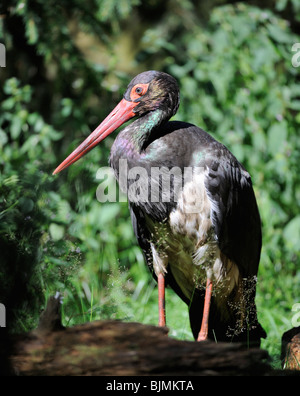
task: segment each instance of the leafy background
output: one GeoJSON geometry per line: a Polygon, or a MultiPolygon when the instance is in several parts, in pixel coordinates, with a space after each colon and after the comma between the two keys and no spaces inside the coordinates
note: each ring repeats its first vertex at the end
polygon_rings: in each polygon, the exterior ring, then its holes
{"type": "MultiPolygon", "coordinates": [[[[263,247],[259,276],[257,300],[260,320],[268,335],[262,346],[269,350],[275,366],[280,367],[280,341],[282,333],[292,327],[293,305],[299,301],[300,177],[300,142],[299,138],[300,110],[299,69],[292,66],[292,45],[300,40],[300,1],[246,1],[242,3],[232,1],[152,0],[63,0],[59,2],[52,0],[5,0],[0,6],[0,38],[7,48],[7,66],[0,70],[0,300],[7,307],[7,325],[10,332],[28,331],[37,325],[38,317],[48,297],[59,291],[64,295],[63,318],[65,326],[97,319],[111,318],[157,324],[156,289],[134,238],[126,203],[99,203],[95,197],[99,181],[96,177],[98,167],[107,166],[109,151],[116,134],[109,137],[86,157],[58,176],[52,176],[52,171],[116,105],[131,78],[139,72],[149,69],[163,70],[177,78],[181,92],[181,106],[175,118],[190,122],[202,127],[227,146],[247,168],[252,177],[263,223],[263,247]]],[[[182,339],[193,339],[189,328],[187,308],[169,289],[167,295],[167,311],[170,335],[182,339]]]]}

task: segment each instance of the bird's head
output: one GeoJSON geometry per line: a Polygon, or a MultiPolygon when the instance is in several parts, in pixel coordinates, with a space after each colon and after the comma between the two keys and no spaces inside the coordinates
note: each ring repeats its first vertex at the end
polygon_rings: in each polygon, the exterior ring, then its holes
{"type": "Polygon", "coordinates": [[[141,116],[150,111],[154,111],[158,108],[166,112],[169,117],[175,114],[179,105],[179,90],[177,82],[173,77],[166,73],[155,71],[147,71],[138,75],[130,82],[124,95],[124,100],[137,104],[132,111],[138,116],[141,116]]]}
{"type": "Polygon", "coordinates": [[[168,119],[177,112],[179,104],[179,90],[177,82],[173,77],[166,73],[155,71],[148,71],[139,74],[129,84],[122,100],[97,128],[88,136],[86,140],[65,159],[56,169],[53,174],[58,173],[78,160],[103,140],[125,122],[135,117],[140,117],[147,113],[159,109],[165,113],[165,118],[168,119]]]}

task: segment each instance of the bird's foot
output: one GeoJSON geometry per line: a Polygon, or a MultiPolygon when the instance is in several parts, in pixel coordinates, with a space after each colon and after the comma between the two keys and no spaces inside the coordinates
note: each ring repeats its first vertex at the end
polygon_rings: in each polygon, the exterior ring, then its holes
{"type": "Polygon", "coordinates": [[[208,338],[208,329],[207,329],[203,331],[201,329],[200,331],[197,339],[198,343],[200,341],[206,341],[208,338]]]}

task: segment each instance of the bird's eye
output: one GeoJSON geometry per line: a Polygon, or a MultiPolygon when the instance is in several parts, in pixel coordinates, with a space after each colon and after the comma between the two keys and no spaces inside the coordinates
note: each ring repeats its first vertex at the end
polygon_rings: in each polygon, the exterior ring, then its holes
{"type": "Polygon", "coordinates": [[[143,92],[143,88],[141,87],[137,87],[135,90],[135,92],[139,95],[141,95],[143,92]]]}
{"type": "Polygon", "coordinates": [[[130,96],[131,100],[138,100],[144,95],[145,95],[148,89],[149,84],[150,83],[146,84],[138,83],[140,84],[136,84],[131,90],[130,96]]]}

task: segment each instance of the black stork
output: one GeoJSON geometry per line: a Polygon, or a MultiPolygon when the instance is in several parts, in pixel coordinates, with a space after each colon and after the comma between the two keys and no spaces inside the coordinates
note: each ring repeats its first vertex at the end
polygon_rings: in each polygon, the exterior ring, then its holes
{"type": "MultiPolygon", "coordinates": [[[[166,200],[160,173],[159,180],[152,177],[143,180],[144,186],[149,186],[147,199],[135,199],[129,196],[129,207],[134,231],[147,263],[158,283],[159,315],[159,325],[165,326],[165,286],[169,285],[188,306],[191,328],[195,339],[199,341],[209,339],[217,341],[239,341],[258,346],[261,338],[266,336],[257,319],[255,300],[257,275],[261,249],[261,222],[250,176],[245,169],[228,149],[203,130],[189,123],[168,120],[176,113],[179,106],[179,88],[175,79],[166,73],[155,71],[147,71],[138,75],[130,82],[122,100],[100,125],[90,135],[53,173],[58,173],[79,159],[129,119],[137,118],[119,133],[111,149],[110,164],[120,185],[124,187],[124,181],[118,180],[122,169],[118,168],[121,160],[125,160],[129,170],[137,167],[145,169],[150,176],[152,169],[162,169],[170,175],[169,190],[173,190],[166,200]],[[159,197],[151,200],[152,183],[159,187],[159,197]],[[182,182],[177,194],[173,193],[178,175],[182,182]],[[186,170],[192,170],[192,177],[185,178],[186,170]]],[[[128,177],[127,188],[133,182],[128,177]]]]}

